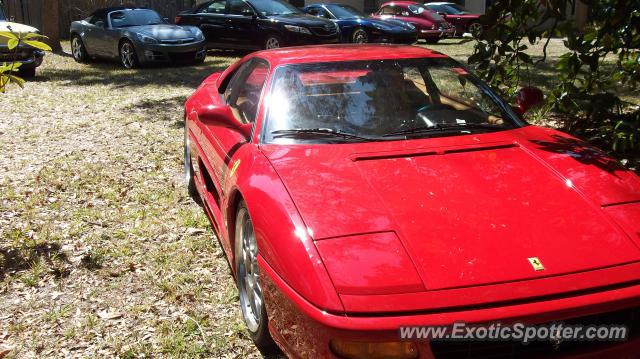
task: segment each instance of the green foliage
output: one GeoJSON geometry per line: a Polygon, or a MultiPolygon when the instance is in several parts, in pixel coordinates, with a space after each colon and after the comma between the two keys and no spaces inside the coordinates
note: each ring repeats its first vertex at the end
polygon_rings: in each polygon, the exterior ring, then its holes
{"type": "Polygon", "coordinates": [[[637,153],[640,148],[638,132],[640,113],[640,108],[619,99],[621,90],[636,91],[640,80],[640,4],[637,0],[497,0],[482,20],[491,27],[476,39],[474,52],[468,59],[469,63],[475,66],[480,75],[504,95],[512,99],[523,82],[523,70],[535,67],[538,63],[547,61],[546,51],[551,38],[562,36],[567,51],[555,65],[560,74],[559,78],[560,84],[547,94],[545,109],[561,113],[568,119],[567,127],[569,131],[595,139],[597,144],[607,146],[619,154],[637,153]],[[573,21],[567,21],[567,11],[576,6],[578,1],[590,6],[591,22],[585,29],[575,29],[573,21]],[[525,52],[529,45],[544,43],[542,58],[534,59],[525,52]]]}
{"type": "Polygon", "coordinates": [[[43,35],[32,33],[24,33],[4,32],[0,32],[0,37],[7,38],[7,48],[14,51],[14,61],[10,63],[4,63],[0,64],[0,93],[5,93],[7,84],[14,83],[23,88],[25,80],[14,74],[20,70],[21,63],[15,61],[19,48],[22,44],[46,51],[51,51],[51,47],[43,42],[38,40],[45,38],[43,35]]]}

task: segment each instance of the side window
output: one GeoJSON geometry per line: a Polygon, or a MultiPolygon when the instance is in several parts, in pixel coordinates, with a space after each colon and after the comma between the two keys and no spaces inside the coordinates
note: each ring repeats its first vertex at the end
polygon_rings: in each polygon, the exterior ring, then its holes
{"type": "Polygon", "coordinates": [[[384,6],[379,12],[380,15],[395,15],[395,7],[393,6],[384,6]]]}
{"type": "Polygon", "coordinates": [[[197,13],[204,13],[223,14],[225,11],[226,4],[226,0],[218,0],[213,2],[212,2],[203,6],[199,9],[198,9],[197,13]]]}
{"type": "Polygon", "coordinates": [[[322,9],[319,9],[318,14],[317,16],[328,19],[331,19],[331,17],[329,13],[324,9],[320,8],[322,9]]]}
{"type": "Polygon", "coordinates": [[[229,8],[228,13],[233,15],[252,16],[255,14],[251,7],[244,1],[242,0],[229,0],[228,2],[229,8]]]}
{"type": "Polygon", "coordinates": [[[119,12],[114,12],[109,15],[112,27],[115,28],[125,24],[126,19],[126,15],[124,12],[118,11],[119,12]]]}
{"type": "Polygon", "coordinates": [[[395,15],[400,16],[409,16],[409,11],[405,8],[400,7],[396,7],[395,11],[395,15]]]}
{"type": "Polygon", "coordinates": [[[100,27],[105,27],[106,25],[106,16],[93,16],[87,21],[91,24],[100,27]]]}
{"type": "Polygon", "coordinates": [[[268,66],[265,62],[258,60],[252,60],[242,65],[231,80],[225,92],[224,96],[234,115],[243,122],[247,123],[255,121],[261,94],[268,74],[268,66]]]}
{"type": "Polygon", "coordinates": [[[320,16],[319,13],[319,8],[312,8],[307,10],[307,13],[314,16],[320,16]]]}

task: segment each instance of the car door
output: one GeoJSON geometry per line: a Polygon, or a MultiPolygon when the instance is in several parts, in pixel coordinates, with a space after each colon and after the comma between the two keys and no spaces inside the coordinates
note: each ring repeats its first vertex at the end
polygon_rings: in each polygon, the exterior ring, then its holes
{"type": "Polygon", "coordinates": [[[225,35],[225,40],[234,47],[241,47],[245,48],[250,46],[255,38],[257,38],[257,16],[253,9],[243,0],[227,0],[226,23],[228,24],[225,35]]]}
{"type": "Polygon", "coordinates": [[[117,58],[119,57],[119,46],[122,35],[123,27],[118,26],[127,23],[125,12],[130,10],[124,10],[122,11],[118,11],[112,12],[107,15],[107,26],[100,34],[98,43],[105,56],[117,58]]]}
{"type": "Polygon", "coordinates": [[[226,15],[225,13],[227,5],[227,0],[217,0],[206,3],[196,10],[195,18],[197,18],[197,23],[189,23],[189,25],[198,26],[202,31],[208,43],[213,45],[223,43],[223,38],[228,26],[226,22],[226,15]]]}
{"type": "MultiPolygon", "coordinates": [[[[242,65],[232,76],[223,95],[225,101],[236,119],[243,123],[255,123],[264,85],[269,71],[268,64],[263,59],[253,58],[242,65]]],[[[242,136],[235,131],[225,127],[207,126],[209,141],[212,145],[209,161],[213,168],[217,181],[220,185],[220,189],[224,188],[224,183],[233,153],[237,150],[239,145],[246,141],[242,136]]]]}
{"type": "Polygon", "coordinates": [[[101,38],[102,34],[106,29],[107,24],[106,15],[101,16],[94,16],[90,18],[87,24],[84,28],[83,41],[85,47],[89,55],[94,56],[105,56],[104,51],[100,45],[101,38]]]}

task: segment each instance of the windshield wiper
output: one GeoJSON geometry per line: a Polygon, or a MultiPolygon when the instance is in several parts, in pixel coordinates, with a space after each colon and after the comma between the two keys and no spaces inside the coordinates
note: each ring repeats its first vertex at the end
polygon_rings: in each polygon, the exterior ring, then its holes
{"type": "Polygon", "coordinates": [[[340,131],[335,129],[325,128],[300,128],[296,129],[290,129],[276,130],[271,132],[273,138],[286,137],[319,137],[317,136],[326,137],[339,137],[344,139],[351,140],[366,141],[375,140],[375,138],[361,136],[354,134],[340,131]]]}
{"type": "Polygon", "coordinates": [[[427,126],[420,126],[412,128],[391,132],[387,134],[383,135],[383,137],[388,137],[402,135],[406,135],[428,133],[433,132],[456,131],[479,130],[499,130],[504,128],[496,125],[484,124],[465,123],[463,124],[452,124],[448,125],[438,124],[427,126]]]}

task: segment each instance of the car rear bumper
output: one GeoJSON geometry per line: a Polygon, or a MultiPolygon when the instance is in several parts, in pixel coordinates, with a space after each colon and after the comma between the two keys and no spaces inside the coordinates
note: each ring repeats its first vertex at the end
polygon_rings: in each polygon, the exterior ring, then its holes
{"type": "Polygon", "coordinates": [[[137,52],[141,62],[147,63],[152,62],[186,61],[192,61],[202,59],[206,57],[206,41],[185,44],[138,44],[137,52]]]}
{"type": "MultiPolygon", "coordinates": [[[[640,312],[637,308],[640,304],[640,284],[599,292],[547,300],[497,306],[483,306],[476,308],[466,308],[462,310],[419,312],[408,314],[362,314],[354,315],[329,313],[313,305],[300,296],[281,279],[260,256],[259,261],[266,304],[270,320],[270,331],[281,348],[291,357],[335,357],[329,348],[329,344],[332,339],[375,342],[380,341],[399,341],[399,327],[404,326],[451,325],[456,322],[481,323],[501,322],[506,323],[521,322],[529,324],[538,324],[585,317],[600,313],[605,313],[622,310],[626,308],[636,308],[635,313],[640,312]]],[[[640,337],[632,331],[629,340],[622,342],[599,342],[597,347],[589,346],[589,350],[553,353],[565,357],[595,358],[605,355],[616,357],[629,356],[640,351],[640,337]]],[[[416,344],[421,358],[434,358],[434,351],[448,349],[434,346],[425,340],[419,340],[416,344]]],[[[513,345],[510,341],[504,345],[513,345]]]]}

